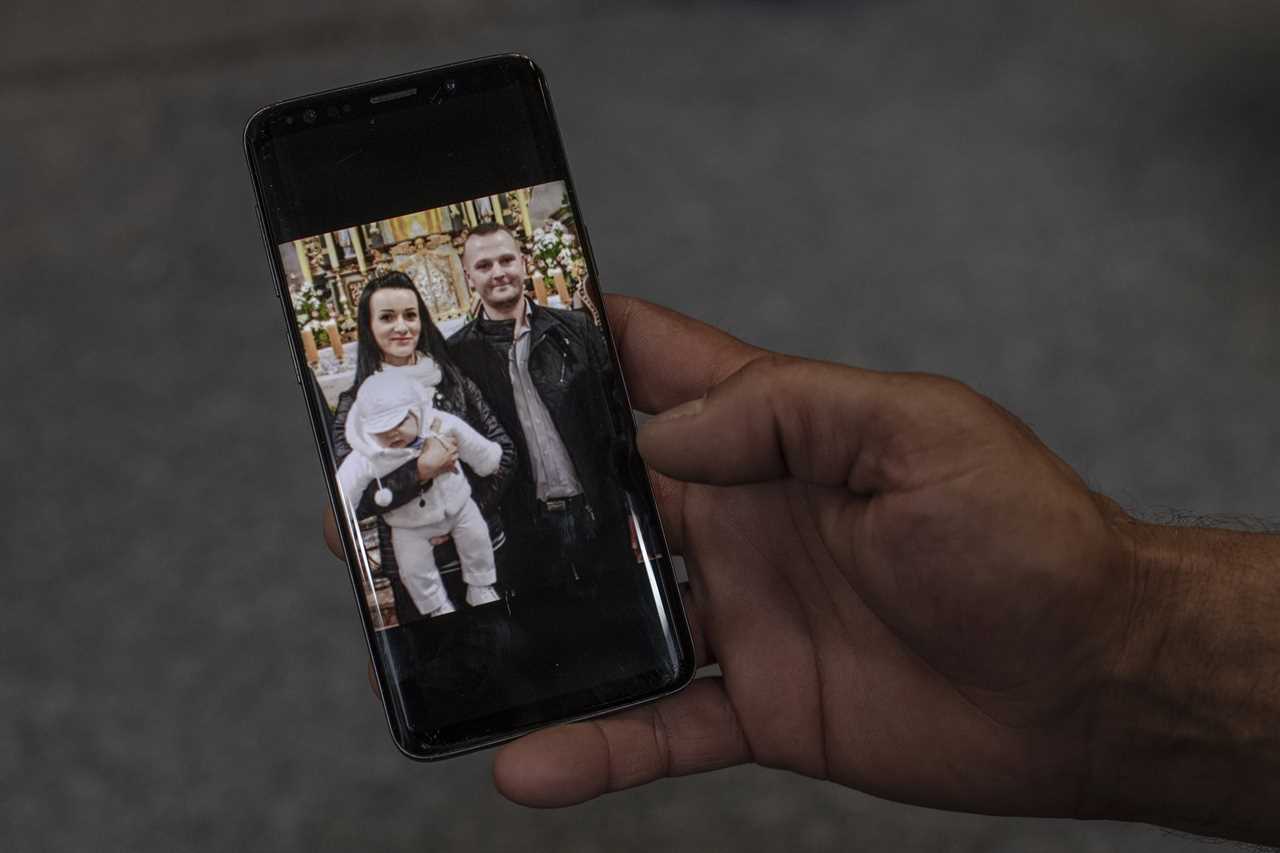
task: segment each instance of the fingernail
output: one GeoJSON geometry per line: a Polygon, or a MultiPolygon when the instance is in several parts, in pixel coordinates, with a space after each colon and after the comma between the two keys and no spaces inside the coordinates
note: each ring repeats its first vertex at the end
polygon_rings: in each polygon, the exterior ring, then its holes
{"type": "Polygon", "coordinates": [[[705,397],[700,397],[686,402],[658,414],[650,420],[653,422],[662,422],[695,415],[699,414],[703,409],[705,401],[705,397]]]}

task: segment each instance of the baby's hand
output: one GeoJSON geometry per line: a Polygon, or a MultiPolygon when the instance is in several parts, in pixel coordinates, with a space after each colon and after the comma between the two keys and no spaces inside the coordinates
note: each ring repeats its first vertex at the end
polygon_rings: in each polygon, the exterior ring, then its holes
{"type": "Polygon", "coordinates": [[[451,425],[446,429],[439,417],[435,417],[429,425],[429,430],[430,434],[456,448],[460,440],[456,426],[451,425]]]}
{"type": "Polygon", "coordinates": [[[417,463],[419,478],[419,482],[425,482],[446,471],[457,469],[458,451],[456,442],[451,437],[439,438],[432,437],[427,440],[417,463]]]}

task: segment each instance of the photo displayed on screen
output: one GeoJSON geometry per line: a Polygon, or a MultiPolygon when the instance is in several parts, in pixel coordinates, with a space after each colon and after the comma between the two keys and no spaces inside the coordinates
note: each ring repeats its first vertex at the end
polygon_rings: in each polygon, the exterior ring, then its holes
{"type": "Polygon", "coordinates": [[[485,610],[510,612],[514,602],[548,595],[590,599],[618,568],[644,578],[654,539],[625,484],[631,449],[627,412],[564,183],[515,189],[292,241],[279,247],[308,372],[304,379],[327,415],[327,435],[344,504],[362,540],[361,581],[373,624],[378,630],[485,610]]]}

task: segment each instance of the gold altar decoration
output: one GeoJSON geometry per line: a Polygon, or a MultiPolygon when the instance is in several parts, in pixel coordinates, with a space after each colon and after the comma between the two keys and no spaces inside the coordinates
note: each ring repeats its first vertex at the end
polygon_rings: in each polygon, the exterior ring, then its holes
{"type": "Polygon", "coordinates": [[[422,297],[431,318],[436,324],[466,315],[469,299],[469,290],[466,283],[460,256],[450,243],[430,248],[425,240],[422,245],[402,244],[392,248],[392,268],[405,273],[414,283],[422,297]]]}
{"type": "Polygon", "coordinates": [[[306,360],[313,365],[319,364],[319,348],[315,339],[328,337],[341,370],[349,370],[341,335],[353,333],[361,293],[370,276],[393,270],[405,273],[414,283],[432,320],[438,324],[474,316],[479,302],[467,283],[460,255],[466,234],[488,220],[511,230],[526,253],[529,296],[544,306],[553,293],[562,307],[583,307],[599,321],[599,308],[583,289],[584,273],[578,267],[581,251],[576,246],[574,229],[545,212],[533,215],[534,188],[519,188],[300,238],[281,248],[286,255],[306,360]],[[541,244],[552,231],[560,242],[554,253],[541,244]],[[295,256],[299,273],[292,273],[295,256]]]}
{"type": "Polygon", "coordinates": [[[533,229],[529,210],[530,192],[528,189],[521,189],[516,191],[521,217],[521,221],[526,239],[532,239],[533,229]]]}
{"type": "Polygon", "coordinates": [[[313,281],[311,267],[304,242],[300,240],[295,240],[293,244],[299,267],[305,284],[310,286],[313,281]]]}
{"type": "Polygon", "coordinates": [[[340,266],[337,252],[333,238],[332,233],[326,232],[324,235],[324,241],[330,262],[330,268],[334,270],[338,270],[340,266]]]}
{"type": "Polygon", "coordinates": [[[350,228],[348,231],[354,249],[359,270],[361,274],[367,274],[367,267],[363,247],[363,239],[359,232],[359,228],[350,228]]]}

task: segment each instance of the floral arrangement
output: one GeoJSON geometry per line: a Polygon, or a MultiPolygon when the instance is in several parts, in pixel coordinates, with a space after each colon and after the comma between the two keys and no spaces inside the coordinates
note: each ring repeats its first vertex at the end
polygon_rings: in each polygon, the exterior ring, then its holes
{"type": "Polygon", "coordinates": [[[300,329],[312,331],[317,347],[331,346],[325,324],[333,318],[328,300],[329,294],[327,284],[323,283],[318,288],[313,282],[306,282],[291,293],[291,300],[300,329]]]}
{"type": "Polygon", "coordinates": [[[550,219],[543,225],[533,230],[531,253],[537,270],[545,276],[549,276],[550,270],[557,267],[564,272],[567,286],[572,295],[585,280],[587,273],[586,264],[580,247],[574,235],[566,225],[557,219],[550,219]]]}

